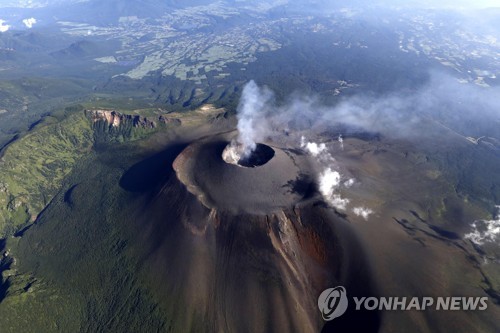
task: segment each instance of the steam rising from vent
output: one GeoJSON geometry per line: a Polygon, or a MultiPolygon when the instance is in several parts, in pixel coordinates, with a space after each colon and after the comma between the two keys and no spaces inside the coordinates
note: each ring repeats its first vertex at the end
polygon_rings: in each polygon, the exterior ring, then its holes
{"type": "MultiPolygon", "coordinates": [[[[258,142],[267,141],[292,146],[298,145],[317,161],[320,168],[317,175],[318,187],[329,204],[339,209],[350,209],[353,214],[366,219],[375,212],[357,204],[354,199],[342,197],[349,192],[345,190],[356,184],[354,179],[344,179],[340,169],[325,143],[307,142],[305,138],[301,138],[302,133],[335,133],[334,126],[344,129],[346,133],[367,132],[365,134],[409,140],[422,140],[422,130],[426,133],[424,139],[429,141],[443,136],[443,129],[458,134],[457,138],[470,141],[468,137],[477,137],[488,136],[497,139],[498,107],[498,87],[485,89],[476,86],[460,84],[455,77],[439,73],[431,72],[428,81],[409,94],[406,90],[397,90],[381,95],[354,93],[337,99],[334,105],[324,105],[316,96],[306,96],[296,93],[278,104],[274,102],[272,93],[266,88],[259,87],[253,80],[244,85],[240,102],[237,109],[238,135],[225,149],[222,156],[227,163],[252,167],[262,165],[269,154],[262,150],[262,154],[253,155],[258,142]]],[[[499,234],[496,220],[478,222],[474,225],[485,228],[486,239],[492,239],[493,235],[499,234]]],[[[348,145],[343,136],[339,135],[337,141],[341,149],[347,149],[348,145]]],[[[482,242],[483,233],[469,235],[470,239],[482,242]]]]}
{"type": "Polygon", "coordinates": [[[349,205],[350,199],[344,198],[337,192],[341,185],[342,175],[337,171],[332,168],[335,164],[335,160],[328,150],[325,143],[307,142],[304,136],[302,136],[300,142],[300,146],[316,159],[323,169],[323,171],[319,174],[318,179],[319,191],[331,206],[341,210],[346,210],[348,203],[349,205]]]}
{"type": "Polygon", "coordinates": [[[0,33],[2,33],[8,31],[10,29],[10,25],[3,24],[7,21],[5,21],[0,19],[0,33]]]}
{"type": "Polygon", "coordinates": [[[265,129],[263,117],[266,113],[273,95],[271,91],[266,88],[260,88],[252,79],[244,86],[241,98],[237,110],[238,126],[237,124],[238,133],[238,137],[233,141],[228,149],[224,153],[228,159],[236,161],[248,158],[256,148],[258,140],[262,140],[265,135],[265,129]]]}
{"type": "Polygon", "coordinates": [[[23,19],[23,21],[22,21],[25,26],[30,29],[37,23],[37,20],[34,18],[29,18],[27,19],[23,19]]]}
{"type": "Polygon", "coordinates": [[[353,212],[355,215],[363,217],[366,220],[368,220],[368,218],[373,212],[371,209],[363,207],[355,207],[354,209],[353,207],[353,212]]]}
{"type": "Polygon", "coordinates": [[[496,205],[497,212],[495,218],[491,220],[478,220],[473,222],[472,225],[473,231],[469,233],[464,235],[464,239],[469,239],[473,242],[478,245],[482,245],[485,243],[493,243],[500,239],[500,205],[496,205]]]}
{"type": "MultiPolygon", "coordinates": [[[[351,199],[343,197],[340,193],[341,187],[349,188],[355,184],[355,179],[351,178],[343,181],[343,176],[339,171],[335,170],[336,162],[334,158],[330,153],[325,143],[308,142],[304,136],[302,136],[300,142],[300,147],[302,148],[315,158],[322,170],[319,174],[317,179],[318,183],[319,191],[327,202],[336,209],[346,211],[351,203],[351,199]]],[[[367,220],[373,212],[371,209],[363,207],[352,207],[352,213],[367,220]]],[[[339,136],[339,142],[343,150],[343,141],[342,136],[339,136]]]]}

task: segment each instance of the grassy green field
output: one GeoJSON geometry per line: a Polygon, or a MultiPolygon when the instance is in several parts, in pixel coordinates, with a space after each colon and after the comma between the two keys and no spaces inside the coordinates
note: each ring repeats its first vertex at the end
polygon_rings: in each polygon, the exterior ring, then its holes
{"type": "Polygon", "coordinates": [[[0,235],[6,235],[14,233],[24,226],[34,221],[37,216],[50,201],[60,188],[61,183],[65,176],[69,173],[80,158],[92,149],[94,135],[91,124],[82,112],[71,115],[60,122],[52,118],[47,118],[43,124],[39,124],[37,128],[6,148],[0,163],[0,235]]]}

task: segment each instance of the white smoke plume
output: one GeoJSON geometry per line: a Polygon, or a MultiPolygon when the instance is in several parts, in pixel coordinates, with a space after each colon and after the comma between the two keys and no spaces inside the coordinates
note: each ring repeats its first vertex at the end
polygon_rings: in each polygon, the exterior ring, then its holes
{"type": "MultiPolygon", "coordinates": [[[[303,135],[300,140],[300,146],[312,156],[314,157],[322,169],[318,176],[318,187],[319,191],[327,202],[336,209],[346,211],[351,200],[342,196],[339,191],[342,187],[347,188],[353,186],[356,182],[354,178],[344,179],[343,175],[338,171],[335,168],[336,161],[329,151],[325,143],[308,142],[303,135]]],[[[373,212],[371,209],[363,207],[355,207],[351,210],[355,215],[360,216],[367,220],[373,212]]]]}
{"type": "Polygon", "coordinates": [[[32,17],[33,18],[23,19],[23,21],[22,21],[27,28],[31,29],[33,26],[33,25],[37,23],[37,20],[36,19],[32,17]]]}
{"type": "Polygon", "coordinates": [[[7,21],[0,19],[0,33],[2,33],[8,31],[10,29],[10,25],[6,25],[5,22],[7,21]]]}
{"type": "Polygon", "coordinates": [[[340,184],[341,176],[339,172],[335,171],[328,167],[320,174],[319,179],[319,190],[325,197],[330,198],[335,194],[334,191],[338,188],[340,184]]]}
{"type": "Polygon", "coordinates": [[[473,222],[472,225],[473,231],[469,233],[464,235],[464,239],[469,239],[473,242],[478,245],[482,245],[486,242],[495,242],[500,239],[500,205],[496,206],[497,211],[496,215],[493,220],[478,220],[473,222]]]}
{"type": "Polygon", "coordinates": [[[314,142],[305,142],[305,138],[301,136],[301,147],[306,149],[312,156],[317,157],[324,153],[326,149],[326,145],[324,143],[318,144],[314,142]]]}
{"type": "Polygon", "coordinates": [[[271,91],[265,87],[261,88],[252,80],[244,86],[237,111],[238,125],[237,123],[238,135],[237,139],[230,144],[239,158],[247,157],[255,150],[257,141],[262,140],[266,132],[264,119],[269,110],[273,95],[271,91]]]}
{"type": "Polygon", "coordinates": [[[368,220],[368,218],[373,212],[371,209],[363,207],[354,207],[353,210],[353,212],[355,215],[363,217],[366,220],[368,220]]]}
{"type": "MultiPolygon", "coordinates": [[[[258,141],[267,138],[293,145],[299,142],[301,147],[319,162],[322,167],[317,179],[325,199],[332,205],[342,209],[348,207],[349,200],[340,196],[339,189],[354,185],[354,180],[342,179],[337,185],[335,172],[339,172],[333,157],[324,143],[308,142],[300,136],[304,133],[335,133],[332,128],[346,129],[336,140],[342,148],[347,142],[343,135],[348,137],[350,133],[366,132],[384,136],[418,142],[429,143],[441,138],[443,131],[453,133],[457,139],[467,141],[467,137],[489,136],[499,140],[498,127],[500,115],[497,111],[500,87],[483,88],[470,84],[459,83],[456,78],[440,73],[430,73],[428,82],[410,90],[404,89],[383,94],[361,93],[339,97],[335,104],[327,106],[314,97],[295,94],[279,104],[274,103],[273,94],[266,88],[259,88],[252,80],[245,86],[238,109],[238,136],[231,146],[236,153],[231,155],[237,160],[251,153],[258,141]]],[[[357,209],[361,217],[370,215],[364,210],[357,209]]]]}
{"type": "Polygon", "coordinates": [[[308,142],[303,135],[300,141],[300,146],[304,149],[317,160],[323,170],[318,177],[318,183],[319,191],[330,205],[340,210],[346,210],[350,200],[341,196],[338,192],[339,189],[342,184],[342,176],[339,171],[333,169],[335,162],[335,160],[328,150],[324,143],[308,142]]]}
{"type": "Polygon", "coordinates": [[[355,183],[355,179],[353,178],[351,178],[349,179],[344,182],[344,186],[347,188],[348,188],[352,187],[355,183]]]}
{"type": "Polygon", "coordinates": [[[342,177],[340,173],[332,169],[331,167],[326,167],[320,174],[318,178],[320,192],[330,205],[340,210],[346,210],[350,200],[341,196],[338,192],[341,182],[342,177]]]}
{"type": "MultiPolygon", "coordinates": [[[[275,128],[287,126],[303,130],[322,131],[329,126],[341,124],[347,128],[356,131],[362,130],[393,138],[402,138],[412,140],[422,140],[422,132],[429,139],[449,128],[465,137],[470,136],[475,137],[483,135],[497,137],[500,114],[498,110],[498,96],[500,92],[500,87],[485,88],[470,84],[459,83],[456,78],[441,73],[431,72],[428,82],[419,87],[412,90],[398,90],[382,94],[359,93],[348,96],[339,96],[337,102],[333,105],[325,105],[317,97],[294,94],[284,103],[272,111],[267,120],[275,128]]],[[[345,137],[346,133],[342,133],[340,143],[345,145],[345,137]]]]}

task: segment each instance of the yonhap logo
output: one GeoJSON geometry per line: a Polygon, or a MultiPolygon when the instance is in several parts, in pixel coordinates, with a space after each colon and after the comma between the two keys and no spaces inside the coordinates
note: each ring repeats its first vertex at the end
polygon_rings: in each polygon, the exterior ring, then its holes
{"type": "Polygon", "coordinates": [[[348,305],[348,300],[346,290],[343,286],[337,286],[337,287],[324,290],[321,294],[318,299],[318,306],[322,314],[323,319],[326,321],[330,321],[344,314],[347,309],[348,305]]]}
{"type": "MultiPolygon", "coordinates": [[[[487,309],[489,298],[484,296],[482,297],[461,297],[459,296],[445,297],[357,297],[352,297],[355,307],[353,310],[358,311],[362,310],[375,311],[425,311],[429,309],[440,311],[454,311],[458,310],[467,311],[483,311],[487,309]]],[[[338,286],[324,290],[318,298],[318,306],[324,320],[329,321],[341,316],[345,313],[349,304],[346,289],[342,286],[338,286]]]]}

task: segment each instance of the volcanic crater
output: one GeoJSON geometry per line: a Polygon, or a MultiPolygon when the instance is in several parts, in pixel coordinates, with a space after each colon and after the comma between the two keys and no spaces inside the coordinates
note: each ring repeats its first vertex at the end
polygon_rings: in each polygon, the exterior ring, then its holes
{"type": "Polygon", "coordinates": [[[239,154],[237,150],[238,146],[233,142],[227,144],[222,153],[222,158],[226,163],[235,164],[240,166],[249,168],[258,167],[265,164],[271,160],[275,155],[274,149],[267,145],[261,143],[257,143],[252,151],[247,154],[239,154]]]}
{"type": "Polygon", "coordinates": [[[268,213],[284,208],[289,208],[304,199],[304,193],[295,189],[294,184],[305,179],[308,174],[312,187],[313,171],[307,157],[284,147],[279,147],[272,144],[257,143],[255,150],[248,156],[239,159],[227,158],[226,150],[231,146],[231,135],[219,135],[203,139],[190,144],[175,160],[173,166],[178,178],[206,207],[235,212],[262,213],[268,213]]]}

